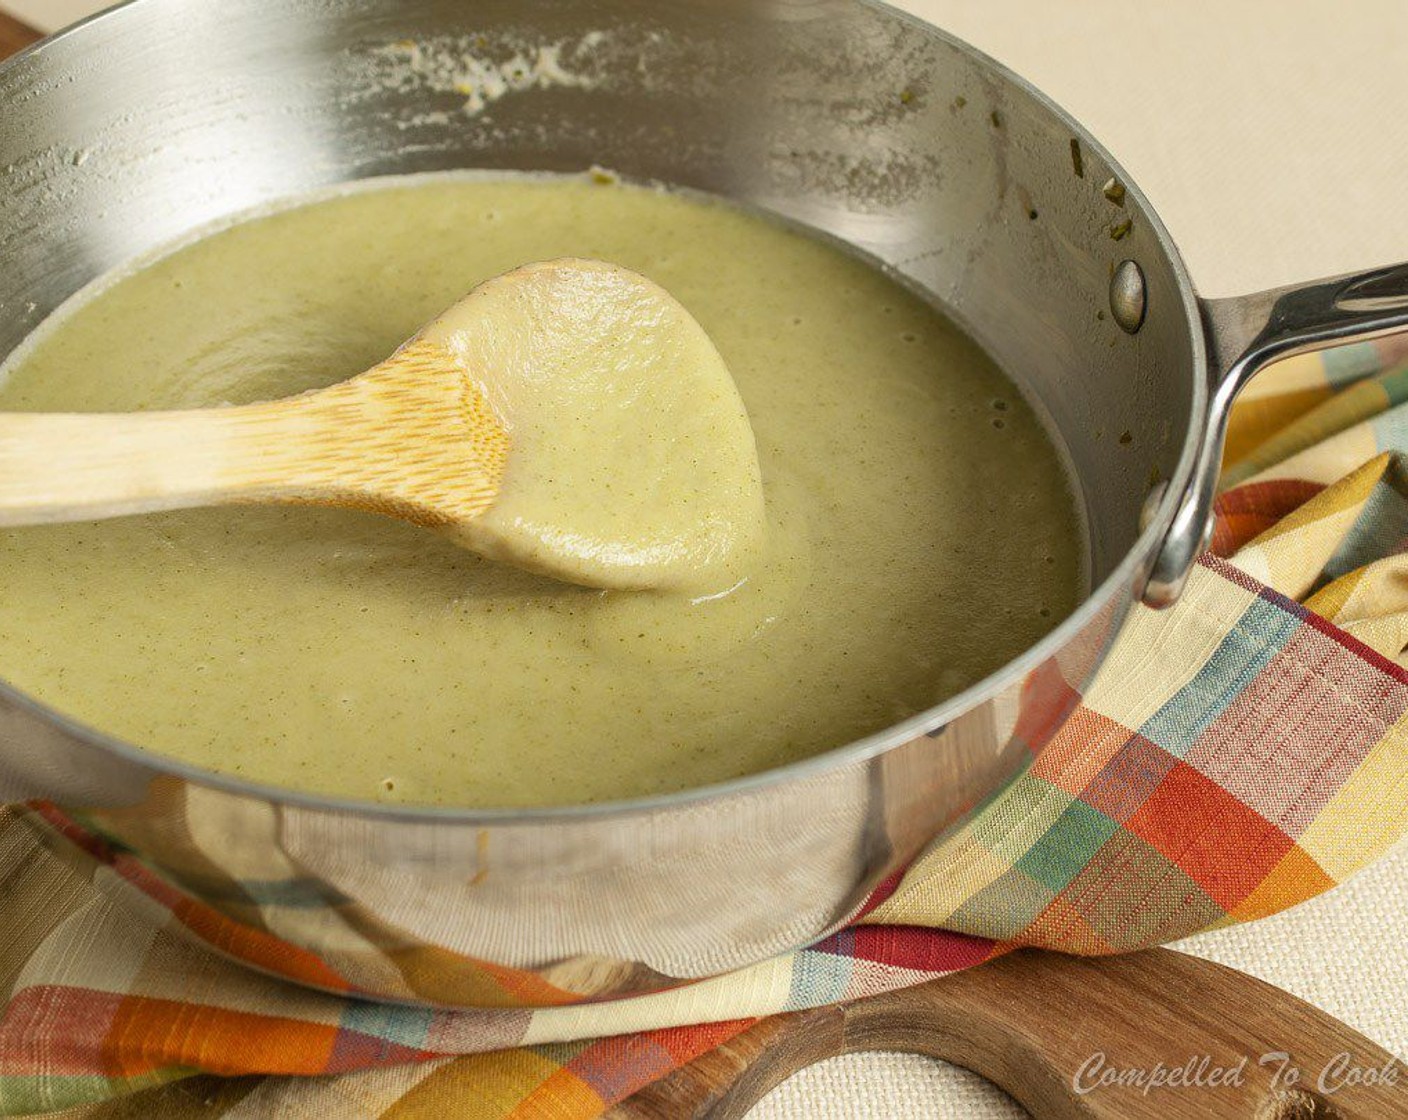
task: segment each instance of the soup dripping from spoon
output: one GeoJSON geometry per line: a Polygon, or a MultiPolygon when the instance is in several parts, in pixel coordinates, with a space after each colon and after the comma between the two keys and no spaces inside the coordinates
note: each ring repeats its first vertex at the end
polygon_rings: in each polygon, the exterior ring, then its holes
{"type": "Polygon", "coordinates": [[[718,588],[758,541],[763,527],[762,483],[751,425],[731,376],[704,329],[663,288],[624,268],[590,260],[564,259],[526,266],[482,284],[378,366],[332,387],[272,402],[192,411],[119,414],[0,414],[0,527],[89,520],[209,505],[252,503],[339,506],[389,515],[429,528],[483,555],[574,583],[603,588],[718,588]]]}

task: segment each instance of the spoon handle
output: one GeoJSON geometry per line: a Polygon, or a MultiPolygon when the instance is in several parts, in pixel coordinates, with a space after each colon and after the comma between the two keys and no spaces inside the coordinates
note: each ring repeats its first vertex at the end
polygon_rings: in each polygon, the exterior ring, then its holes
{"type": "Polygon", "coordinates": [[[268,403],[194,411],[117,414],[0,414],[0,527],[82,521],[219,504],[313,504],[366,509],[439,529],[487,510],[496,496],[507,451],[506,436],[487,417],[470,432],[464,417],[479,402],[467,401],[462,378],[446,369],[441,352],[413,345],[361,376],[319,391],[268,403]],[[455,479],[453,494],[445,495],[446,477],[455,479]]]}
{"type": "Polygon", "coordinates": [[[202,411],[119,414],[0,414],[0,527],[88,520],[230,502],[289,499],[298,493],[297,475],[303,448],[317,436],[316,413],[296,401],[202,411]]]}

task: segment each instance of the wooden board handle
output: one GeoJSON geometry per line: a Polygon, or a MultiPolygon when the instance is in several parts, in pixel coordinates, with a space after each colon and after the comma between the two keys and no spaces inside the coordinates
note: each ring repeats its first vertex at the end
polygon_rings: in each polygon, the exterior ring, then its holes
{"type": "Polygon", "coordinates": [[[1391,1055],[1342,1023],[1279,989],[1222,966],[1164,949],[1093,961],[1036,952],[1016,954],[975,970],[855,1004],[771,1018],[611,1111],[614,1120],[739,1120],[771,1089],[802,1068],[843,1053],[899,1050],[943,1059],[978,1073],[1003,1088],[1039,1120],[1200,1120],[1225,1116],[1253,1120],[1390,1120],[1408,1116],[1408,1072],[1391,1055]],[[1145,1090],[1136,1079],[1161,1081],[1145,1090]]]}

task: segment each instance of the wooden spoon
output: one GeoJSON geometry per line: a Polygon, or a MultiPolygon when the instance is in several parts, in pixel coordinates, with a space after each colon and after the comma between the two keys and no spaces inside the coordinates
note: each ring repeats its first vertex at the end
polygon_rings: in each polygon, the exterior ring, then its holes
{"type": "Polygon", "coordinates": [[[329,388],[269,403],[194,411],[116,415],[0,414],[0,527],[86,520],[218,504],[263,503],[340,506],[387,515],[438,531],[467,548],[569,581],[602,587],[665,587],[706,581],[754,543],[763,525],[761,478],[747,414],[720,356],[695,320],[664,290],[628,270],[595,261],[561,260],[527,266],[481,285],[376,368],[329,388]]]}

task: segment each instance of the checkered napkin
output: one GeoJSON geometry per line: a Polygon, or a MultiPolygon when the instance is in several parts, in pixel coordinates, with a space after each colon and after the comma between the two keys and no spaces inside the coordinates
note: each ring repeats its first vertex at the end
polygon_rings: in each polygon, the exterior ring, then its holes
{"type": "MultiPolygon", "coordinates": [[[[1092,955],[1131,951],[1271,914],[1325,892],[1394,846],[1408,825],[1408,457],[1408,343],[1366,344],[1284,363],[1262,376],[1241,400],[1234,420],[1213,554],[1202,559],[1179,606],[1163,614],[1137,609],[1095,684],[1024,774],[876,894],[855,926],[808,949],[717,980],[609,1005],[457,1013],[377,1005],[293,986],[232,963],[231,957],[337,988],[323,965],[179,897],[128,855],[41,803],[0,809],[0,1109],[11,1114],[71,1108],[153,1088],[137,1115],[279,1115],[359,1117],[592,1117],[770,1015],[885,992],[982,963],[1021,945],[1092,955]],[[158,1087],[203,1073],[237,1080],[202,1082],[202,1098],[158,1087]]],[[[485,965],[485,983],[511,987],[515,979],[485,965]]]]}

